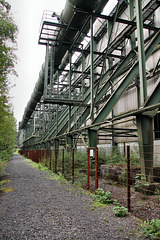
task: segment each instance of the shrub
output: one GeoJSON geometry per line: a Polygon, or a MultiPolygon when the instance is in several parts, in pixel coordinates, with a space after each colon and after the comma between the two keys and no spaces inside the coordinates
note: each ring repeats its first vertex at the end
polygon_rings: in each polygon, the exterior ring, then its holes
{"type": "Polygon", "coordinates": [[[113,212],[114,212],[116,216],[121,217],[125,217],[127,215],[128,211],[128,209],[123,206],[119,207],[121,206],[116,206],[114,207],[113,208],[113,212]]]}
{"type": "Polygon", "coordinates": [[[100,201],[98,202],[105,204],[109,204],[113,202],[113,201],[111,197],[111,192],[107,191],[102,190],[104,189],[99,188],[94,192],[96,193],[95,197],[96,201],[100,201]]]}

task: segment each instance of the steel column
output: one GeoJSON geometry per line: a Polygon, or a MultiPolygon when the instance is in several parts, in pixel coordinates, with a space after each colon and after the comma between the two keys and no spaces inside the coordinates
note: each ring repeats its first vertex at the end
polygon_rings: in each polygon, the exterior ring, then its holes
{"type": "Polygon", "coordinates": [[[95,130],[88,129],[88,147],[97,147],[97,131],[95,130]]]}
{"type": "Polygon", "coordinates": [[[146,176],[147,181],[152,182],[153,178],[153,118],[148,116],[140,115],[138,116],[137,117],[137,124],[139,143],[140,159],[141,169],[141,173],[146,176]]]}
{"type": "MultiPolygon", "coordinates": [[[[129,0],[129,12],[130,20],[132,21],[134,18],[134,0],[129,0]]],[[[134,31],[131,35],[131,40],[130,38],[131,44],[131,49],[134,50],[136,46],[135,36],[135,32],[134,31]]]]}
{"type": "Polygon", "coordinates": [[[91,38],[90,43],[90,62],[91,60],[90,65],[90,86],[91,100],[90,98],[91,102],[91,106],[90,111],[91,119],[93,122],[94,116],[94,64],[93,66],[94,56],[93,52],[94,50],[94,46],[93,31],[93,17],[91,14],[90,23],[91,38]]]}
{"type": "Polygon", "coordinates": [[[147,97],[147,92],[146,75],[145,57],[144,43],[143,26],[142,8],[142,1],[140,0],[135,0],[136,10],[136,17],[137,31],[138,49],[139,67],[140,85],[140,95],[141,104],[142,106],[147,97]]]}
{"type": "MultiPolygon", "coordinates": [[[[69,56],[69,98],[71,101],[71,85],[72,71],[72,66],[71,59],[72,55],[70,51],[69,56]]],[[[70,130],[71,126],[71,106],[69,106],[68,109],[69,110],[68,117],[68,132],[70,130]]]]}
{"type": "Polygon", "coordinates": [[[45,70],[44,85],[44,95],[46,98],[47,94],[48,80],[48,73],[49,59],[49,42],[46,46],[46,50],[45,65],[45,70]]]}

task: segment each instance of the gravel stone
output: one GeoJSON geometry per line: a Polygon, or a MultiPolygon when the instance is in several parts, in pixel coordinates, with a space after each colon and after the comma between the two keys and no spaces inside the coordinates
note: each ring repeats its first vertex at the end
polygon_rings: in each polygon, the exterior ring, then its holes
{"type": "Polygon", "coordinates": [[[124,218],[119,218],[115,216],[112,210],[113,206],[110,205],[105,208],[95,208],[93,211],[90,205],[93,203],[92,197],[85,194],[85,191],[80,191],[70,183],[60,186],[58,182],[48,177],[52,174],[48,171],[48,172],[39,171],[27,163],[21,155],[14,154],[8,164],[8,173],[4,180],[10,180],[11,182],[6,183],[6,187],[10,187],[14,189],[14,192],[1,193],[0,198],[0,239],[5,240],[31,240],[33,239],[42,240],[46,239],[51,240],[62,240],[66,239],[73,240],[85,240],[124,239],[145,239],[138,232],[137,221],[134,216],[130,215],[124,218]]]}

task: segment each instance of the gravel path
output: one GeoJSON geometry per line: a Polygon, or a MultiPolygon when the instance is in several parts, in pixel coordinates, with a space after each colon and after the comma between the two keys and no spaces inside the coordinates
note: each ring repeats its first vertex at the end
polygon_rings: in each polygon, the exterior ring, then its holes
{"type": "Polygon", "coordinates": [[[142,239],[135,230],[137,223],[135,217],[130,215],[124,218],[119,218],[115,217],[112,211],[112,206],[106,206],[106,208],[98,208],[92,209],[91,205],[93,201],[92,197],[87,195],[83,192],[79,191],[71,184],[64,185],[60,186],[58,182],[49,178],[49,172],[45,172],[39,171],[27,163],[21,155],[14,154],[11,160],[8,164],[8,174],[5,178],[6,180],[10,180],[10,182],[6,183],[6,187],[10,187],[14,189],[14,192],[1,193],[0,198],[0,239],[15,240],[19,240],[23,239],[30,240],[34,239],[41,240],[45,239],[54,240],[72,239],[76,240],[80,239],[84,240],[121,239],[142,239]]]}

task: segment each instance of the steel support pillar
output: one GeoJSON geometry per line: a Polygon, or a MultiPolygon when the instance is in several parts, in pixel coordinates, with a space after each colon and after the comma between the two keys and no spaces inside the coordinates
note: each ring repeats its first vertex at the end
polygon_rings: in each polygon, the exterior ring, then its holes
{"type": "Polygon", "coordinates": [[[153,118],[148,116],[140,115],[138,116],[137,117],[137,124],[139,143],[140,158],[141,170],[141,174],[145,175],[147,181],[152,182],[153,178],[153,118]]]}
{"type": "MultiPolygon", "coordinates": [[[[134,17],[134,0],[129,0],[129,12],[130,20],[132,21],[134,17]]],[[[134,50],[136,46],[135,33],[136,32],[133,32],[130,37],[132,37],[130,39],[131,45],[131,49],[134,50]]]]}
{"type": "MultiPolygon", "coordinates": [[[[112,38],[113,23],[114,22],[108,21],[108,44],[107,44],[108,46],[112,38]]],[[[113,59],[109,57],[108,60],[109,69],[111,69],[113,66],[113,59]]],[[[115,144],[114,134],[112,132],[112,146],[116,145],[115,144]]],[[[112,118],[114,118],[114,111],[112,108],[112,112],[111,115],[112,113],[112,118]]],[[[111,93],[113,93],[113,86],[111,86],[111,93]]],[[[111,127],[114,128],[114,125],[111,127]]]]}
{"type": "Polygon", "coordinates": [[[97,131],[95,130],[88,129],[88,147],[97,147],[97,131]]]}
{"type": "Polygon", "coordinates": [[[47,142],[46,145],[46,149],[49,150],[51,149],[51,142],[47,142]]]}
{"type": "Polygon", "coordinates": [[[142,8],[142,1],[140,0],[135,0],[136,10],[136,17],[137,31],[138,49],[139,67],[140,86],[140,101],[141,105],[144,104],[145,101],[147,97],[147,92],[146,75],[145,57],[144,43],[143,26],[142,8]]]}
{"type": "Polygon", "coordinates": [[[90,23],[91,36],[90,45],[90,62],[91,60],[90,65],[90,85],[91,101],[91,106],[90,111],[91,119],[93,122],[94,116],[94,65],[93,67],[94,56],[93,52],[94,50],[94,46],[93,31],[93,16],[91,16],[90,23]]]}
{"type": "MultiPolygon", "coordinates": [[[[69,70],[69,98],[71,101],[71,82],[72,78],[71,80],[72,76],[72,65],[71,60],[72,54],[70,51],[69,56],[69,67],[70,65],[69,70]]],[[[68,111],[68,132],[70,130],[71,126],[71,106],[69,106],[68,109],[69,113],[68,111]]]]}
{"type": "MultiPolygon", "coordinates": [[[[139,138],[140,159],[141,167],[141,173],[145,175],[147,180],[147,181],[151,182],[152,181],[153,173],[153,118],[148,116],[147,116],[142,115],[137,117],[138,138],[139,138]]],[[[143,27],[142,6],[142,1],[140,0],[135,0],[136,14],[137,33],[138,47],[139,68],[140,88],[140,94],[139,98],[141,107],[143,105],[147,98],[147,89],[146,76],[145,55],[144,42],[143,27]]]]}
{"type": "Polygon", "coordinates": [[[82,52],[82,91],[81,89],[82,95],[82,102],[84,100],[84,96],[85,88],[84,89],[85,83],[84,77],[85,63],[85,59],[84,52],[82,52]]]}
{"type": "Polygon", "coordinates": [[[57,151],[59,148],[59,139],[54,139],[54,147],[57,151]]]}
{"type": "Polygon", "coordinates": [[[66,138],[66,147],[70,149],[73,148],[73,136],[72,135],[68,135],[66,138]]]}
{"type": "Polygon", "coordinates": [[[45,63],[45,72],[44,87],[44,96],[46,97],[47,96],[47,92],[48,80],[48,73],[49,59],[49,42],[46,46],[46,50],[45,63]]]}

